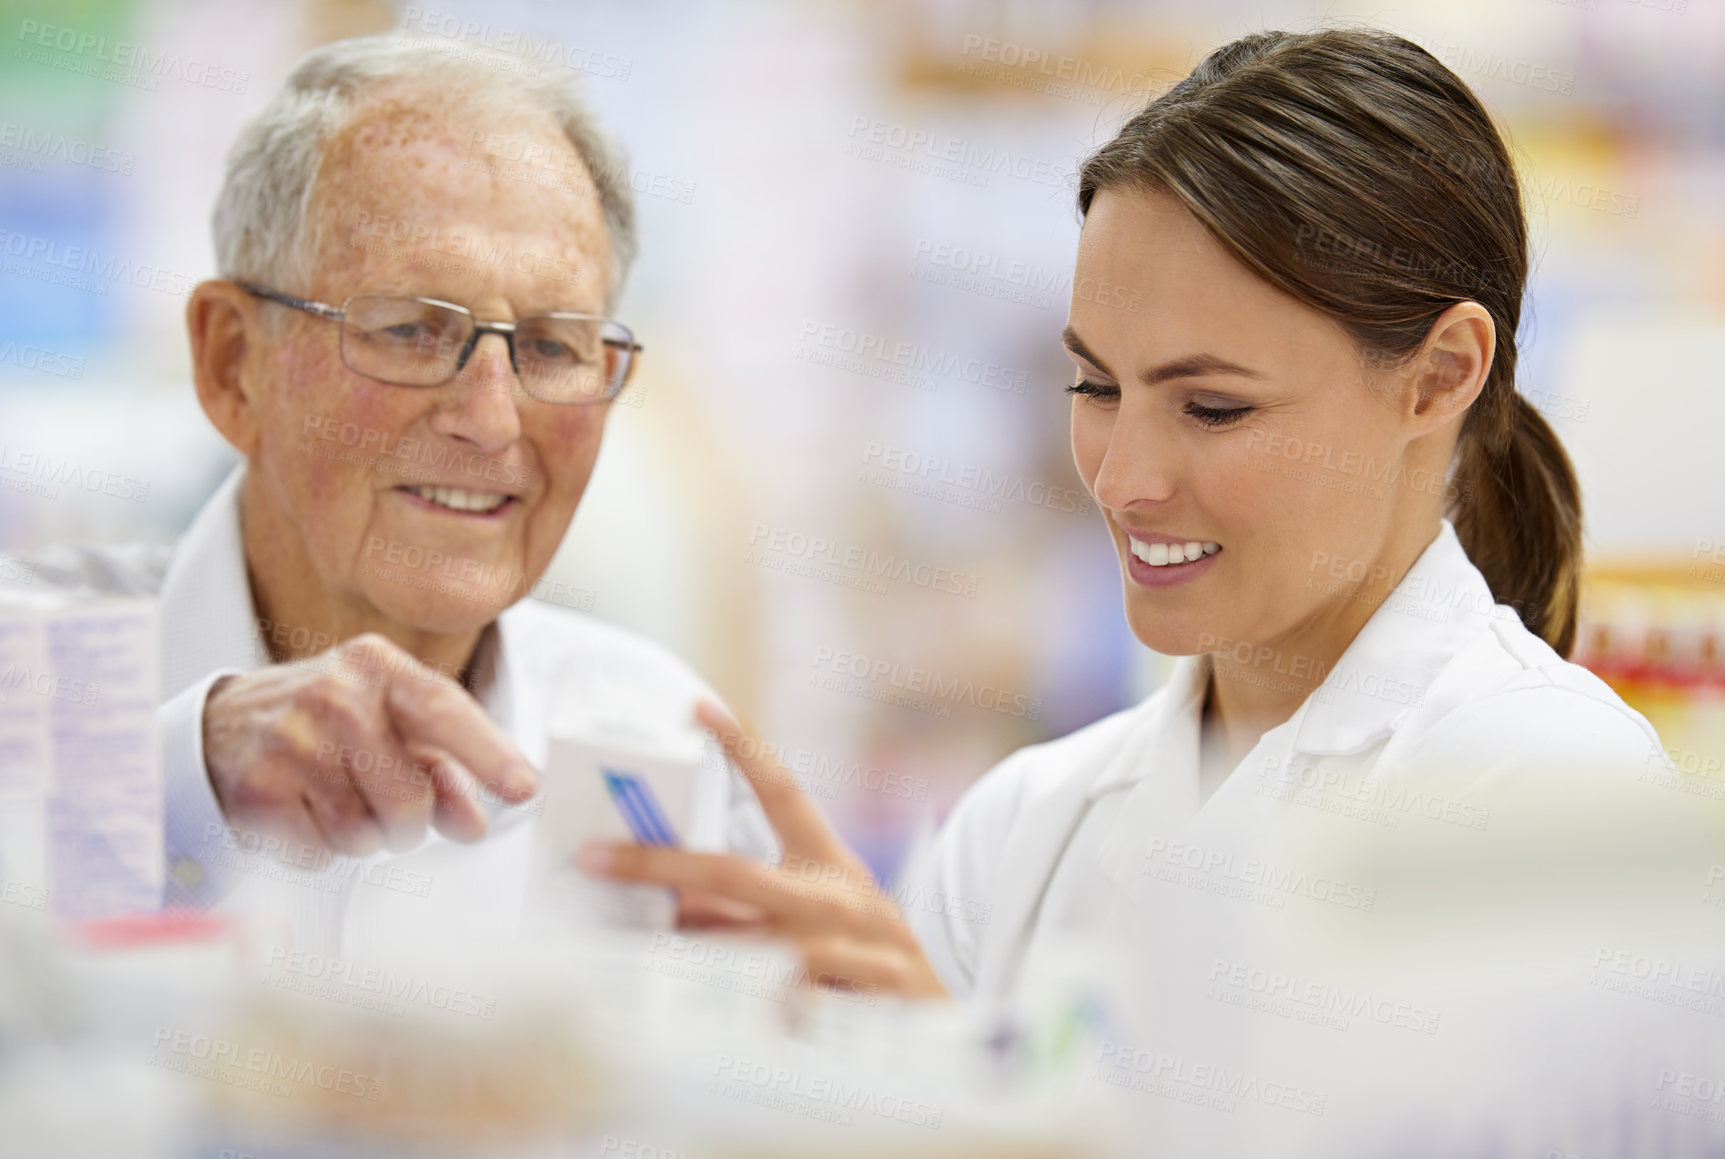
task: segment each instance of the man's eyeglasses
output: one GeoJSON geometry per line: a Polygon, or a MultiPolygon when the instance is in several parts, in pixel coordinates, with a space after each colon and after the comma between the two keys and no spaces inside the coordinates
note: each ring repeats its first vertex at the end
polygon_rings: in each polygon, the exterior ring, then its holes
{"type": "Polygon", "coordinates": [[[627,326],[605,317],[576,313],[553,313],[522,318],[514,322],[480,321],[465,307],[431,298],[364,295],[350,297],[339,307],[290,295],[242,281],[239,286],[249,293],[340,324],[339,344],[342,361],[352,371],[386,383],[412,387],[436,387],[451,381],[467,363],[480,337],[490,332],[502,336],[508,347],[511,363],[527,395],[546,402],[578,405],[599,403],[613,399],[628,381],[635,355],[643,349],[627,326]]]}

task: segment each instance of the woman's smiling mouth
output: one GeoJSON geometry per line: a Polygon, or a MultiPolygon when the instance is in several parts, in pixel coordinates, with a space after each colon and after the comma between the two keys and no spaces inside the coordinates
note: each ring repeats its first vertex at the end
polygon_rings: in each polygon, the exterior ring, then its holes
{"type": "Polygon", "coordinates": [[[1221,546],[1214,541],[1148,542],[1128,536],[1132,556],[1154,567],[1159,567],[1194,562],[1203,557],[1217,553],[1221,546]]]}
{"type": "Polygon", "coordinates": [[[1170,537],[1152,541],[1139,538],[1128,533],[1128,550],[1125,569],[1131,581],[1142,587],[1166,587],[1192,579],[1208,570],[1222,550],[1221,545],[1215,541],[1201,540],[1175,540],[1170,537]]]}

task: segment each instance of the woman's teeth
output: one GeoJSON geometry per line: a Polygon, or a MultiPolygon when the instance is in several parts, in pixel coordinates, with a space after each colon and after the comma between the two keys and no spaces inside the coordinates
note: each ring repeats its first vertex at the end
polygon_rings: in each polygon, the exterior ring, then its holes
{"type": "Polygon", "coordinates": [[[1129,539],[1131,553],[1143,562],[1156,567],[1192,562],[1203,556],[1216,554],[1220,549],[1220,545],[1213,541],[1188,541],[1184,543],[1148,543],[1134,539],[1129,539]]]}
{"type": "Polygon", "coordinates": [[[444,487],[417,486],[406,488],[414,494],[435,504],[455,510],[485,513],[495,510],[508,501],[509,496],[497,493],[475,492],[457,488],[444,487]]]}

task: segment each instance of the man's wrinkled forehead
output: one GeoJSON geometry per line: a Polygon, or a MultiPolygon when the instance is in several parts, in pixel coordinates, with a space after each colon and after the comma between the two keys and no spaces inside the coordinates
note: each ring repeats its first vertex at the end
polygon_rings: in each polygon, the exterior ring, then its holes
{"type": "Polygon", "coordinates": [[[547,113],[518,108],[486,117],[445,93],[397,83],[379,87],[359,96],[344,123],[324,142],[315,186],[316,196],[329,200],[348,192],[352,182],[396,188],[412,185],[422,187],[441,176],[450,187],[471,183],[486,174],[471,162],[481,155],[478,144],[489,134],[533,139],[545,150],[566,139],[547,113]]]}
{"type": "Polygon", "coordinates": [[[609,239],[594,186],[578,159],[569,175],[553,180],[487,150],[487,146],[543,158],[574,150],[550,115],[524,111],[482,123],[441,94],[397,90],[375,94],[364,100],[326,145],[309,215],[320,272],[336,272],[405,260],[423,274],[439,272],[461,281],[463,272],[483,278],[497,253],[522,251],[514,268],[535,273],[531,286],[555,299],[564,292],[603,293],[609,266],[609,239]],[[423,248],[438,252],[438,261],[427,261],[423,248]]]}
{"type": "MultiPolygon", "coordinates": [[[[415,166],[422,178],[433,161],[445,159],[459,162],[471,133],[469,117],[448,96],[421,85],[407,85],[397,82],[381,84],[357,96],[349,113],[338,129],[323,143],[315,188],[319,196],[334,196],[354,175],[364,177],[372,167],[367,164],[385,153],[415,166]]],[[[404,172],[397,176],[407,179],[411,174],[404,172]]]]}

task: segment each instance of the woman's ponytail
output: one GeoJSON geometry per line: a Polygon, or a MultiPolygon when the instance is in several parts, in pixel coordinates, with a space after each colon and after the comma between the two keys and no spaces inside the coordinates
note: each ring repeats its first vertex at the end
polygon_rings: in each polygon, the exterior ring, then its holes
{"type": "Polygon", "coordinates": [[[1574,644],[1582,558],[1580,495],[1575,473],[1555,433],[1535,407],[1512,389],[1494,431],[1481,430],[1493,415],[1477,408],[1465,423],[1451,487],[1451,518],[1465,551],[1486,579],[1496,600],[1515,609],[1526,626],[1567,658],[1574,644]]]}

